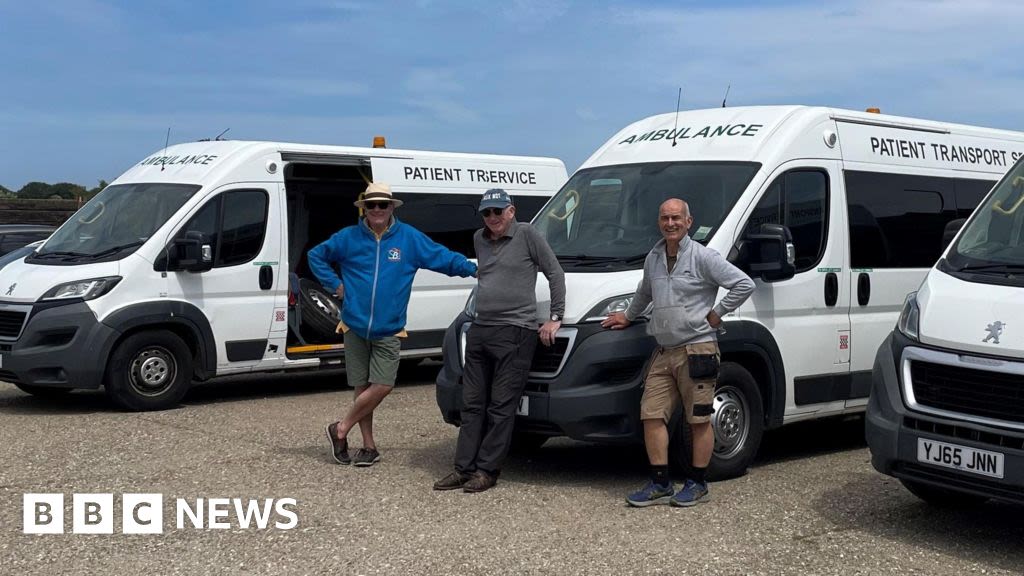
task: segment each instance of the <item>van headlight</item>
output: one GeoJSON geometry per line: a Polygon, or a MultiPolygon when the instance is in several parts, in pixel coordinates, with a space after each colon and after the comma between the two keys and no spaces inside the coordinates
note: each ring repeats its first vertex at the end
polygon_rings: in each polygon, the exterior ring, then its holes
{"type": "Polygon", "coordinates": [[[897,329],[905,336],[915,341],[919,341],[919,328],[920,312],[916,297],[917,292],[913,292],[907,295],[906,299],[897,324],[897,329]]]}
{"type": "Polygon", "coordinates": [[[610,314],[617,312],[625,312],[631,304],[635,294],[628,294],[610,298],[600,303],[592,309],[585,316],[583,322],[603,321],[610,314]]]}
{"type": "Polygon", "coordinates": [[[89,279],[61,284],[56,286],[45,293],[40,297],[39,301],[47,301],[69,299],[77,299],[90,300],[108,293],[123,277],[117,276],[89,279]]]}

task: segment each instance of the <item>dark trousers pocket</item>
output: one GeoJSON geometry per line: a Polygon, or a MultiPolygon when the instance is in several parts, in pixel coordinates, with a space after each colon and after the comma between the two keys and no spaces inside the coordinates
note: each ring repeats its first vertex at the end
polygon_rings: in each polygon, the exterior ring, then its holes
{"type": "Polygon", "coordinates": [[[719,367],[719,360],[717,354],[703,354],[701,355],[689,355],[687,360],[689,373],[690,378],[696,380],[712,379],[718,377],[719,367]]]}

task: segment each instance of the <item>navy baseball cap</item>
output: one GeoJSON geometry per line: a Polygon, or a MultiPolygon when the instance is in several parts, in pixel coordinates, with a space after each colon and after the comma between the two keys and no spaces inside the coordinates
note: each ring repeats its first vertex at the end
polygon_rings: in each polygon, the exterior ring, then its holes
{"type": "Polygon", "coordinates": [[[503,209],[513,204],[511,198],[505,190],[497,188],[487,190],[483,195],[478,211],[482,211],[489,208],[498,208],[503,209]]]}

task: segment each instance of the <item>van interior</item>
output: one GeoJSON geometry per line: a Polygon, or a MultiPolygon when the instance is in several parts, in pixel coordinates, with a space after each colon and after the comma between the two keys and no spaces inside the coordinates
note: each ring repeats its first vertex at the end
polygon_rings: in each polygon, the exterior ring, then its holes
{"type": "Polygon", "coordinates": [[[353,158],[349,164],[288,163],[284,169],[289,237],[288,241],[289,283],[289,320],[288,357],[318,357],[342,355],[341,335],[334,332],[340,317],[341,301],[322,288],[310,268],[307,257],[309,250],[327,239],[340,229],[358,222],[359,210],[353,205],[372,178],[371,168],[368,162],[353,158]]]}

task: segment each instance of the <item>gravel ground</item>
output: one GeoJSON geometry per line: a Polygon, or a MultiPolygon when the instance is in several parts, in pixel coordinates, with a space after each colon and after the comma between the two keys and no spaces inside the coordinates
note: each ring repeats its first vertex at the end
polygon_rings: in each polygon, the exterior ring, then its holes
{"type": "Polygon", "coordinates": [[[872,471],[859,420],[801,424],[768,434],[758,461],[745,477],[712,485],[713,502],[691,509],[626,507],[622,498],[646,479],[643,453],[638,448],[593,446],[558,438],[532,455],[510,457],[497,488],[478,495],[432,492],[431,482],[449,471],[457,431],[440,420],[431,383],[435,371],[428,365],[407,373],[376,414],[377,439],[384,461],[368,469],[339,466],[330,459],[322,429],[351,402],[339,373],[240,377],[196,387],[180,409],[135,415],[114,410],[100,393],[77,392],[60,400],[40,400],[0,383],[0,565],[7,574],[761,574],[1021,574],[1024,570],[1024,524],[1018,507],[992,503],[967,511],[936,510],[918,501],[893,480],[872,471]],[[218,498],[295,498],[299,523],[292,530],[231,528],[219,530],[175,527],[174,499],[218,498]],[[71,534],[71,493],[114,493],[117,518],[113,535],[71,534]],[[120,494],[137,492],[164,494],[164,534],[127,536],[120,531],[120,494]],[[65,535],[22,534],[23,493],[65,493],[65,535]]]}

